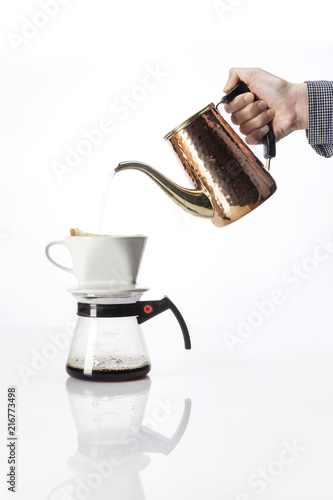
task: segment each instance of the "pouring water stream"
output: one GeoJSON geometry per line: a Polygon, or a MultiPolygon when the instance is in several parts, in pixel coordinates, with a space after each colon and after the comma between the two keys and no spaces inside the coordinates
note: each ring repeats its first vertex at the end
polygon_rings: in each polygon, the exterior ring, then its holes
{"type": "Polygon", "coordinates": [[[108,194],[112,180],[115,174],[115,170],[112,170],[109,175],[105,188],[102,200],[99,218],[99,221],[97,230],[97,234],[101,234],[101,232],[103,220],[105,213],[105,208],[108,194]]]}

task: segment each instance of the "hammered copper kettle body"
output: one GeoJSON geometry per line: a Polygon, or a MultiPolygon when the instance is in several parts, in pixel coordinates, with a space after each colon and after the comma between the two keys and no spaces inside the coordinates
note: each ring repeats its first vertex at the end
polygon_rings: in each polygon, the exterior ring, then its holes
{"type": "MultiPolygon", "coordinates": [[[[189,189],[179,186],[145,163],[133,161],[121,162],[115,170],[117,172],[129,169],[138,169],[150,177],[180,206],[193,215],[212,219],[213,223],[218,227],[222,227],[231,223],[248,213],[268,199],[276,191],[276,183],[267,169],[227,122],[223,118],[215,105],[212,103],[207,106],[167,134],[164,138],[169,141],[196,189],[189,189]]],[[[270,158],[275,156],[275,140],[271,123],[270,131],[265,138],[264,144],[265,150],[265,157],[269,165],[270,158]]],[[[250,91],[242,81],[222,99],[219,104],[227,102],[239,94],[250,91]]]]}

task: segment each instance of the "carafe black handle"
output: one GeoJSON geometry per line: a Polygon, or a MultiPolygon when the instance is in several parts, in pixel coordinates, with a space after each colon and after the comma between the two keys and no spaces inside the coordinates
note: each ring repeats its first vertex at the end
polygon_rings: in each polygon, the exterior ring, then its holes
{"type": "MultiPolygon", "coordinates": [[[[264,158],[268,159],[272,158],[276,156],[276,147],[275,134],[274,136],[272,121],[268,124],[269,126],[269,130],[262,140],[264,148],[264,158]]],[[[217,105],[223,104],[227,103],[237,96],[251,91],[247,85],[242,81],[240,80],[234,88],[225,95],[217,105]]]]}
{"type": "Polygon", "coordinates": [[[187,326],[180,312],[173,302],[167,297],[160,300],[144,301],[139,301],[135,304],[136,306],[136,311],[138,315],[137,320],[139,324],[141,324],[148,320],[169,309],[171,310],[177,319],[182,331],[183,337],[184,339],[185,349],[191,349],[191,342],[187,326]]]}

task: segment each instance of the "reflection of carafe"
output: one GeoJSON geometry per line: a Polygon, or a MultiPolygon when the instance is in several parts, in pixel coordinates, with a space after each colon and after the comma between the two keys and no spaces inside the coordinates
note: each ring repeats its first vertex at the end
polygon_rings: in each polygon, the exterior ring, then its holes
{"type": "Polygon", "coordinates": [[[57,500],[83,498],[91,500],[101,500],[113,498],[120,500],[144,500],[145,496],[139,474],[151,461],[146,453],[156,452],[168,455],[177,445],[185,431],[190,417],[191,401],[186,399],[182,417],[178,427],[171,438],[162,435],[142,424],[150,391],[150,378],[146,377],[140,380],[115,384],[92,383],[71,379],[67,379],[67,390],[71,408],[78,435],[78,449],[76,454],[69,459],[68,465],[77,475],[57,486],[49,496],[49,500],[57,500]]]}

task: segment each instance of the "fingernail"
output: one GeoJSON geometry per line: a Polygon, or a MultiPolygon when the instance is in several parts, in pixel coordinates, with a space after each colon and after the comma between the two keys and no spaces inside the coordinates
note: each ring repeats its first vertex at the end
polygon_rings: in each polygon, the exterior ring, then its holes
{"type": "Polygon", "coordinates": [[[260,111],[263,111],[267,109],[267,105],[264,101],[260,101],[258,104],[258,109],[259,107],[260,111]]]}
{"type": "Polygon", "coordinates": [[[245,102],[249,103],[253,101],[253,94],[251,93],[247,93],[246,95],[245,93],[244,100],[245,102]]]}
{"type": "Polygon", "coordinates": [[[272,119],[274,116],[274,110],[270,109],[269,108],[266,112],[266,116],[270,119],[272,119]]]}
{"type": "Polygon", "coordinates": [[[224,107],[225,111],[229,113],[230,113],[230,108],[228,104],[225,104],[224,107]]]}

